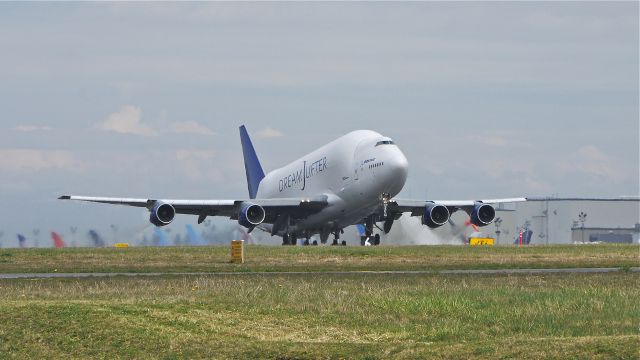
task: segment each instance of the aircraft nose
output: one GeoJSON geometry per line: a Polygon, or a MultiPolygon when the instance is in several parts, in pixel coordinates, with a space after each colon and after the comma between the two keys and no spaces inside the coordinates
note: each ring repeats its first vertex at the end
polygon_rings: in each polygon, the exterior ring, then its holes
{"type": "Polygon", "coordinates": [[[404,154],[398,149],[394,151],[388,159],[388,162],[385,162],[385,166],[388,163],[389,174],[391,175],[392,183],[392,189],[390,192],[398,193],[403,187],[406,181],[408,174],[408,161],[404,154]]]}
{"type": "Polygon", "coordinates": [[[406,178],[408,174],[408,161],[404,154],[400,151],[398,151],[395,155],[392,162],[392,166],[394,171],[394,173],[396,173],[398,177],[403,179],[403,183],[406,178]]]}

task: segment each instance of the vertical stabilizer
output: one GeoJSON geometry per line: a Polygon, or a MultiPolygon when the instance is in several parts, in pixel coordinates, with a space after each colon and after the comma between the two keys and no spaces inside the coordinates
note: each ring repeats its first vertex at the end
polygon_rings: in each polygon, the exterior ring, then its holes
{"type": "Polygon", "coordinates": [[[256,196],[260,182],[264,177],[264,172],[261,166],[249,136],[244,125],[240,126],[240,135],[242,146],[248,189],[250,198],[254,199],[256,196]]]}
{"type": "Polygon", "coordinates": [[[55,232],[51,232],[51,236],[54,243],[55,248],[64,248],[66,245],[63,239],[59,234],[55,232]]]}

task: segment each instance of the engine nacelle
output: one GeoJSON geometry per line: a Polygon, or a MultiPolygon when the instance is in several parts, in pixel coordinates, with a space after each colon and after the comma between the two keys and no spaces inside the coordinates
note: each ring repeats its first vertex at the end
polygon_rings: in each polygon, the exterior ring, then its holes
{"type": "Polygon", "coordinates": [[[238,218],[238,223],[243,226],[247,228],[253,228],[263,222],[266,216],[264,208],[259,205],[245,202],[241,204],[239,213],[238,218]]]}
{"type": "Polygon", "coordinates": [[[473,209],[470,214],[471,221],[474,225],[479,226],[484,226],[488,225],[493,222],[496,214],[495,210],[492,205],[480,203],[476,203],[473,209]]]}
{"type": "Polygon", "coordinates": [[[430,227],[431,228],[436,228],[441,226],[445,224],[449,219],[450,215],[449,211],[446,206],[438,204],[428,204],[425,208],[422,218],[422,224],[430,227]]]}
{"type": "Polygon", "coordinates": [[[159,226],[164,226],[170,224],[173,220],[175,216],[175,209],[172,205],[160,202],[156,202],[154,206],[150,211],[150,222],[155,225],[161,227],[159,226]]]}

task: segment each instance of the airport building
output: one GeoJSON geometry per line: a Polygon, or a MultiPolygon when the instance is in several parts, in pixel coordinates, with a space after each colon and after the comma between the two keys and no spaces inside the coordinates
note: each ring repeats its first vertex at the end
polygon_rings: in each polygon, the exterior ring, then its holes
{"type": "Polygon", "coordinates": [[[496,244],[512,244],[518,241],[521,231],[525,234],[529,231],[531,245],[542,244],[562,244],[600,242],[623,243],[639,243],[640,227],[640,198],[636,197],[606,198],[548,198],[531,198],[526,202],[507,205],[496,209],[496,220],[493,224],[481,229],[482,233],[496,239],[496,244]]]}

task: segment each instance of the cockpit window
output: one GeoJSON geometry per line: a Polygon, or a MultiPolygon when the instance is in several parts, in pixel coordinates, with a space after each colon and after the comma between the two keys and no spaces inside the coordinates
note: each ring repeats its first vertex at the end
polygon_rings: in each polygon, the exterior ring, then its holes
{"type": "Polygon", "coordinates": [[[394,142],[393,141],[389,139],[390,140],[386,140],[378,141],[375,146],[386,145],[394,144],[394,142]]]}

